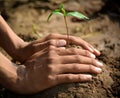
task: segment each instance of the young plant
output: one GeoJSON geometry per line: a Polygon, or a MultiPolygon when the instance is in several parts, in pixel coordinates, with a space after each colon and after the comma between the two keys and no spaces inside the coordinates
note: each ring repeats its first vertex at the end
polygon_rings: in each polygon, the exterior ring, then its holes
{"type": "Polygon", "coordinates": [[[66,25],[67,37],[67,45],[69,45],[69,36],[68,25],[66,17],[68,16],[72,16],[83,20],[84,18],[84,20],[89,18],[87,17],[81,13],[74,11],[76,12],[68,12],[64,9],[64,5],[62,3],[57,10],[56,8],[48,17],[47,21],[49,21],[51,17],[51,16],[55,14],[60,15],[64,17],[65,25],[66,25]]]}

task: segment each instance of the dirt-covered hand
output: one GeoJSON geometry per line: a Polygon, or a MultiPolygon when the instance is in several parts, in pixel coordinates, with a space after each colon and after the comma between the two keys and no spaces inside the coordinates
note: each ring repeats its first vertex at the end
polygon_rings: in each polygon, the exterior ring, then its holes
{"type": "Polygon", "coordinates": [[[18,92],[20,93],[27,94],[36,93],[56,85],[59,84],[64,83],[79,82],[83,82],[88,81],[92,79],[92,75],[90,74],[97,74],[101,73],[101,69],[102,65],[101,63],[94,59],[95,57],[92,53],[86,50],[80,49],[70,48],[66,49],[63,47],[58,47],[57,48],[58,44],[66,45],[66,41],[64,40],[59,40],[55,39],[49,41],[49,45],[47,44],[46,46],[47,41],[45,41],[43,45],[42,50],[32,55],[24,64],[25,65],[21,65],[18,67],[19,83],[20,87],[25,89],[20,89],[22,90],[18,92]]]}
{"type": "MultiPolygon", "coordinates": [[[[42,50],[47,46],[50,44],[51,44],[51,40],[53,39],[57,40],[62,39],[67,41],[67,39],[66,35],[56,34],[51,34],[47,36],[42,39],[36,40],[30,43],[27,43],[25,44],[20,48],[17,50],[19,51],[15,53],[17,54],[16,58],[13,58],[21,62],[23,62],[27,59],[32,55],[37,52],[42,50]]],[[[86,50],[90,51],[92,53],[96,56],[99,56],[100,54],[100,52],[94,48],[93,47],[93,46],[88,43],[80,38],[78,37],[70,36],[69,42],[70,44],[80,46],[86,50]]],[[[57,47],[62,47],[66,45],[59,43],[57,43],[57,47]]],[[[52,45],[55,45],[56,43],[52,43],[52,45]]]]}

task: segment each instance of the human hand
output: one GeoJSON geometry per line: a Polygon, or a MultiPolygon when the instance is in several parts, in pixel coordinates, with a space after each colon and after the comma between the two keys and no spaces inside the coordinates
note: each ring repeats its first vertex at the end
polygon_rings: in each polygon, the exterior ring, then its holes
{"type": "MultiPolygon", "coordinates": [[[[17,71],[21,73],[18,73],[20,81],[19,82],[20,88],[25,88],[20,90],[19,93],[26,94],[36,93],[56,85],[59,84],[63,83],[82,82],[88,81],[92,79],[92,75],[90,74],[97,74],[101,73],[101,69],[102,65],[101,63],[94,59],[94,57],[92,53],[86,50],[80,49],[70,48],[66,49],[63,47],[57,47],[59,44],[66,45],[66,44],[65,40],[59,40],[55,39],[55,40],[50,41],[49,45],[43,45],[42,50],[34,54],[25,62],[23,66],[19,66],[17,71]],[[47,47],[44,47],[45,46],[47,47]]],[[[44,42],[47,43],[47,42],[48,41],[44,42]]]]}
{"type": "MultiPolygon", "coordinates": [[[[56,34],[51,34],[47,36],[42,39],[36,40],[30,43],[27,43],[27,42],[21,47],[17,50],[16,55],[18,55],[13,57],[13,58],[21,62],[23,62],[28,58],[35,53],[44,49],[44,47],[48,46],[50,44],[54,45],[56,43],[51,43],[52,39],[53,39],[57,40],[62,39],[67,41],[67,39],[66,35],[56,34]]],[[[100,52],[94,48],[93,47],[93,46],[88,43],[80,38],[78,37],[70,36],[69,43],[75,45],[81,46],[83,49],[87,50],[92,53],[96,56],[99,56],[100,54],[100,52]]],[[[65,45],[59,44],[58,47],[61,47],[65,45]]]]}

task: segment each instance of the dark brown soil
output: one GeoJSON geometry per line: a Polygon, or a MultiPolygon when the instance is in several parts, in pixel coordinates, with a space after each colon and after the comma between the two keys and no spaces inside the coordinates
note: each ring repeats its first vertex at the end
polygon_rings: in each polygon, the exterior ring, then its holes
{"type": "Polygon", "coordinates": [[[62,84],[57,86],[46,90],[37,94],[28,96],[15,94],[7,90],[3,90],[0,94],[0,98],[120,98],[120,65],[120,23],[120,19],[119,21],[120,13],[119,0],[115,2],[116,1],[110,0],[57,0],[45,0],[41,1],[35,0],[35,2],[32,2],[32,0],[27,0],[19,2],[17,1],[10,3],[8,7],[5,4],[5,9],[7,14],[3,14],[8,17],[9,17],[7,21],[14,31],[22,38],[27,41],[31,41],[36,39],[39,38],[36,34],[33,33],[33,29],[32,27],[34,24],[37,28],[36,31],[39,32],[40,37],[44,37],[45,36],[50,33],[57,33],[66,34],[65,30],[64,21],[60,16],[54,16],[48,24],[46,21],[47,17],[50,12],[50,10],[56,8],[59,3],[63,2],[65,5],[67,10],[72,11],[70,10],[75,10],[80,11],[92,18],[89,21],[83,22],[77,19],[73,18],[68,18],[69,27],[69,31],[71,35],[78,36],[89,42],[99,50],[102,52],[101,56],[97,58],[99,60],[104,63],[104,66],[103,71],[100,75],[96,76],[94,76],[92,81],[86,83],[82,83],[62,84]]]}

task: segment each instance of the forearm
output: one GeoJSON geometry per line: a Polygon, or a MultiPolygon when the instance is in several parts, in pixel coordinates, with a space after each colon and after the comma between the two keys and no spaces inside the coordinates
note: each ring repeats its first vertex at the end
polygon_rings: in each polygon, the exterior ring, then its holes
{"type": "Polygon", "coordinates": [[[4,86],[5,87],[9,88],[10,89],[14,87],[12,86],[16,86],[13,84],[16,84],[17,76],[17,71],[16,73],[17,67],[13,65],[14,64],[3,55],[0,53],[0,84],[4,86]]]}
{"type": "Polygon", "coordinates": [[[8,59],[3,55],[0,53],[0,85],[1,85],[6,88],[14,92],[23,94],[25,91],[27,87],[26,88],[27,84],[26,86],[26,81],[24,77],[25,74],[24,69],[25,68],[24,65],[22,65],[18,66],[14,64],[8,59]]]}
{"type": "Polygon", "coordinates": [[[13,57],[18,55],[16,55],[17,53],[16,54],[17,50],[24,46],[25,42],[15,34],[12,30],[7,24],[2,17],[1,15],[0,17],[0,45],[3,49],[7,51],[8,54],[12,56],[13,57]]]}

